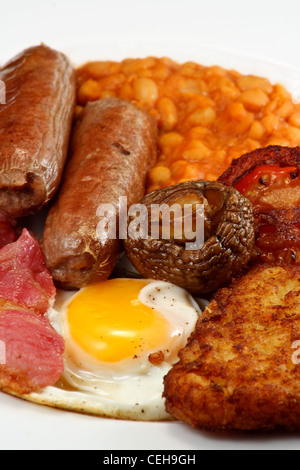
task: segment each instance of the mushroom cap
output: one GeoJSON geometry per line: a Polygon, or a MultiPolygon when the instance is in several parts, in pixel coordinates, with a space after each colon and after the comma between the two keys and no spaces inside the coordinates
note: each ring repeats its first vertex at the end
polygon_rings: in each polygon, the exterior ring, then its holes
{"type": "MultiPolygon", "coordinates": [[[[170,282],[183,288],[195,295],[210,293],[225,285],[247,265],[250,260],[255,241],[254,222],[253,212],[251,203],[236,190],[231,187],[225,186],[217,182],[199,181],[195,182],[187,182],[171,187],[155,191],[146,196],[140,203],[147,207],[150,228],[151,222],[158,223],[159,220],[151,220],[153,206],[166,204],[170,207],[174,204],[178,204],[183,207],[185,203],[192,205],[194,217],[196,213],[196,204],[201,204],[204,211],[203,217],[204,239],[201,244],[191,249],[184,237],[178,240],[176,232],[171,230],[169,239],[163,237],[153,238],[149,232],[146,236],[129,237],[124,241],[126,254],[131,262],[141,275],[147,278],[156,279],[170,282]]],[[[128,228],[133,221],[133,216],[128,216],[128,228]]],[[[163,223],[160,217],[159,222],[163,223]]]]}

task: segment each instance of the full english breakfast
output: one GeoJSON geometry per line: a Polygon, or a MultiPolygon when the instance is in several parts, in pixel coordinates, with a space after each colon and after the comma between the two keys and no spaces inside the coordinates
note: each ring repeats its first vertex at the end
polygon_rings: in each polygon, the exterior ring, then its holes
{"type": "Polygon", "coordinates": [[[0,363],[0,390],[36,403],[106,417],[137,420],[182,420],[197,428],[212,431],[300,430],[300,369],[292,361],[292,343],[300,338],[298,329],[299,263],[299,236],[300,107],[284,87],[261,77],[193,63],[179,64],[167,58],[126,59],[121,62],[90,62],[74,69],[66,55],[42,45],[27,49],[0,69],[0,78],[6,85],[7,101],[0,105],[0,341],[5,347],[5,361],[0,363]],[[46,213],[41,236],[33,232],[26,216],[39,217],[42,207],[46,213]],[[126,200],[126,238],[122,231],[120,200],[126,200]],[[107,228],[114,216],[115,237],[107,228]]]}

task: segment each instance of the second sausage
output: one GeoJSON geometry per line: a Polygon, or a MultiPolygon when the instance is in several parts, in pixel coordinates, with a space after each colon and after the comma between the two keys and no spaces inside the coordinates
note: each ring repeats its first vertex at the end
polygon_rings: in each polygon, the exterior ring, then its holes
{"type": "Polygon", "coordinates": [[[121,251],[120,240],[108,238],[105,231],[99,233],[99,205],[109,204],[119,210],[119,196],[126,196],[129,206],[139,201],[144,195],[148,171],[155,162],[157,129],[156,121],[145,111],[126,101],[108,98],[88,104],[83,110],[75,127],[71,145],[70,160],[64,175],[62,187],[58,198],[47,218],[42,241],[42,245],[47,264],[57,284],[64,288],[80,288],[96,281],[107,280],[115,266],[121,251]]]}

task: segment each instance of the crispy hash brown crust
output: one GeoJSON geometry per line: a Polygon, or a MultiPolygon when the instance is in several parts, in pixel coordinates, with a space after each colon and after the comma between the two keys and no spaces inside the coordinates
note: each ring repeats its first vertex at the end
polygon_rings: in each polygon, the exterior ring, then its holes
{"type": "Polygon", "coordinates": [[[176,417],[200,429],[214,431],[259,431],[300,430],[300,365],[295,365],[292,358],[297,350],[293,349],[293,342],[300,340],[300,267],[293,267],[264,265],[252,268],[247,274],[234,281],[231,286],[218,292],[198,322],[196,328],[187,345],[180,353],[180,360],[166,376],[164,393],[167,410],[176,417]]]}

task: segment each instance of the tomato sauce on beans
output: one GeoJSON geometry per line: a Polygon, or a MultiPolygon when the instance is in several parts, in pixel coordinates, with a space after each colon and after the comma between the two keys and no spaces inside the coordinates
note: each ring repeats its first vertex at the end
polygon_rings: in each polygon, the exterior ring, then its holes
{"type": "Polygon", "coordinates": [[[77,113],[87,102],[109,97],[117,97],[134,102],[136,105],[144,108],[157,119],[159,132],[158,144],[159,152],[157,163],[149,172],[148,185],[148,192],[183,182],[202,179],[215,180],[223,173],[235,158],[258,148],[270,145],[295,146],[300,145],[300,104],[294,104],[291,96],[285,88],[279,84],[272,85],[267,78],[243,74],[216,66],[204,66],[191,62],[179,64],[167,58],[148,57],[144,59],[126,59],[121,62],[104,61],[90,62],[78,69],[77,113]]]}

